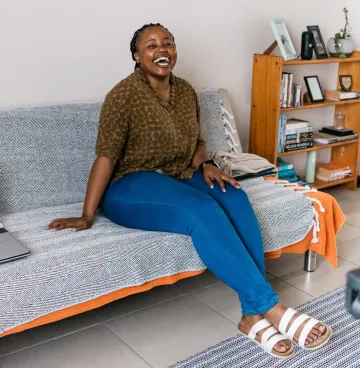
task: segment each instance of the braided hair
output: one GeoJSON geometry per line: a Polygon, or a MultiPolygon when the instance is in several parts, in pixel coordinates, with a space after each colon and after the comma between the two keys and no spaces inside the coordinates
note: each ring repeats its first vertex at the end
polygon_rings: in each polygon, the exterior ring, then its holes
{"type": "Polygon", "coordinates": [[[150,23],[148,24],[147,24],[142,27],[135,32],[133,37],[130,43],[130,50],[132,55],[132,59],[137,63],[135,65],[135,70],[140,67],[140,63],[136,62],[136,61],[135,54],[137,50],[137,44],[139,37],[144,31],[146,28],[157,26],[162,28],[168,32],[169,32],[174,41],[175,41],[173,36],[170,31],[159,23],[153,24],[154,23],[150,23]]]}

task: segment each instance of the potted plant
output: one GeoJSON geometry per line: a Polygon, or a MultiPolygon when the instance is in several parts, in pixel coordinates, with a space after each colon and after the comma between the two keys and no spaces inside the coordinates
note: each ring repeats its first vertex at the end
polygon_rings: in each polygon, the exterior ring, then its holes
{"type": "Polygon", "coordinates": [[[345,7],[343,10],[345,18],[345,25],[343,29],[341,29],[339,33],[336,33],[334,38],[330,38],[327,44],[327,48],[330,55],[334,57],[338,57],[345,58],[351,56],[353,52],[355,47],[354,42],[350,35],[351,29],[349,24],[348,13],[348,9],[345,7]]]}

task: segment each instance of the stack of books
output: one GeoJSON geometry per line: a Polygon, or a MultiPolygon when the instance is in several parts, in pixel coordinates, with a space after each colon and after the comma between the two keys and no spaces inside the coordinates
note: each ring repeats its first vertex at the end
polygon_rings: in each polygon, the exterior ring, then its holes
{"type": "Polygon", "coordinates": [[[348,128],[338,129],[337,129],[333,126],[326,126],[328,127],[323,127],[319,132],[314,135],[313,140],[314,141],[321,144],[327,144],[345,141],[348,140],[358,139],[359,135],[354,133],[353,129],[348,128]]]}
{"type": "Polygon", "coordinates": [[[295,107],[300,106],[303,104],[301,92],[301,85],[293,83],[293,74],[284,72],[282,74],[282,81],[280,91],[280,107],[282,108],[295,107]]]}
{"type": "Polygon", "coordinates": [[[309,148],[313,146],[313,131],[309,121],[293,118],[288,118],[284,115],[280,115],[279,120],[278,148],[278,153],[304,149],[309,148]]]}
{"type": "Polygon", "coordinates": [[[331,134],[325,133],[320,130],[319,132],[314,135],[313,140],[313,141],[318,143],[321,144],[328,144],[340,142],[357,139],[359,136],[358,134],[354,134],[345,136],[338,136],[331,134]]]}
{"type": "Polygon", "coordinates": [[[296,176],[296,171],[294,167],[291,163],[285,161],[281,158],[278,158],[277,161],[278,179],[285,180],[286,180],[292,183],[294,182],[298,182],[300,178],[297,174],[296,176]]]}
{"type": "Polygon", "coordinates": [[[330,100],[340,101],[341,100],[355,99],[359,98],[359,92],[355,91],[351,91],[333,90],[324,90],[324,95],[325,99],[330,100]]]}
{"type": "Polygon", "coordinates": [[[342,164],[333,160],[328,163],[324,164],[320,163],[316,165],[316,178],[327,182],[330,181],[340,180],[345,178],[351,176],[351,171],[350,166],[342,164]]]}

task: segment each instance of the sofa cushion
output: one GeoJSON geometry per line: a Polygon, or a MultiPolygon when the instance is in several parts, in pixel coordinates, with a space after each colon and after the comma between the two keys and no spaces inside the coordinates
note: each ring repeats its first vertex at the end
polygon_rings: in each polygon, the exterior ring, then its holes
{"type": "Polygon", "coordinates": [[[90,169],[95,157],[95,143],[101,103],[69,104],[58,106],[53,106],[15,109],[0,111],[0,173],[0,213],[20,211],[45,206],[77,202],[84,200],[85,192],[90,169]]]}
{"type": "MultiPolygon", "coordinates": [[[[100,112],[102,103],[79,103],[40,107],[22,108],[9,109],[0,111],[0,181],[0,213],[21,211],[48,206],[79,202],[84,200],[87,183],[91,167],[95,158],[95,146],[100,112]]],[[[204,89],[197,92],[201,113],[201,127],[209,150],[220,149],[230,152],[230,147],[226,138],[222,119],[221,100],[217,89],[204,89]]]]}
{"type": "Polygon", "coordinates": [[[31,255],[23,259],[0,265],[0,334],[6,331],[46,314],[66,308],[127,287],[137,286],[161,277],[173,275],[188,271],[198,271],[206,268],[194,249],[191,238],[185,235],[135,230],[116,225],[100,215],[96,217],[93,227],[86,231],[78,232],[68,229],[58,232],[46,230],[46,225],[54,218],[68,216],[78,216],[82,210],[82,202],[73,204],[36,209],[26,212],[3,215],[2,221],[7,229],[17,238],[31,249],[31,255]]]}

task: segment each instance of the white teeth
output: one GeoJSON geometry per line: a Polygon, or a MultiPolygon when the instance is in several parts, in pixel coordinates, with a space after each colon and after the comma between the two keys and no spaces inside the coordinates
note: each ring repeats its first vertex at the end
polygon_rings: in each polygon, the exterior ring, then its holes
{"type": "Polygon", "coordinates": [[[154,62],[155,63],[162,63],[166,62],[164,63],[169,63],[169,58],[167,57],[161,57],[157,58],[154,62]]]}

